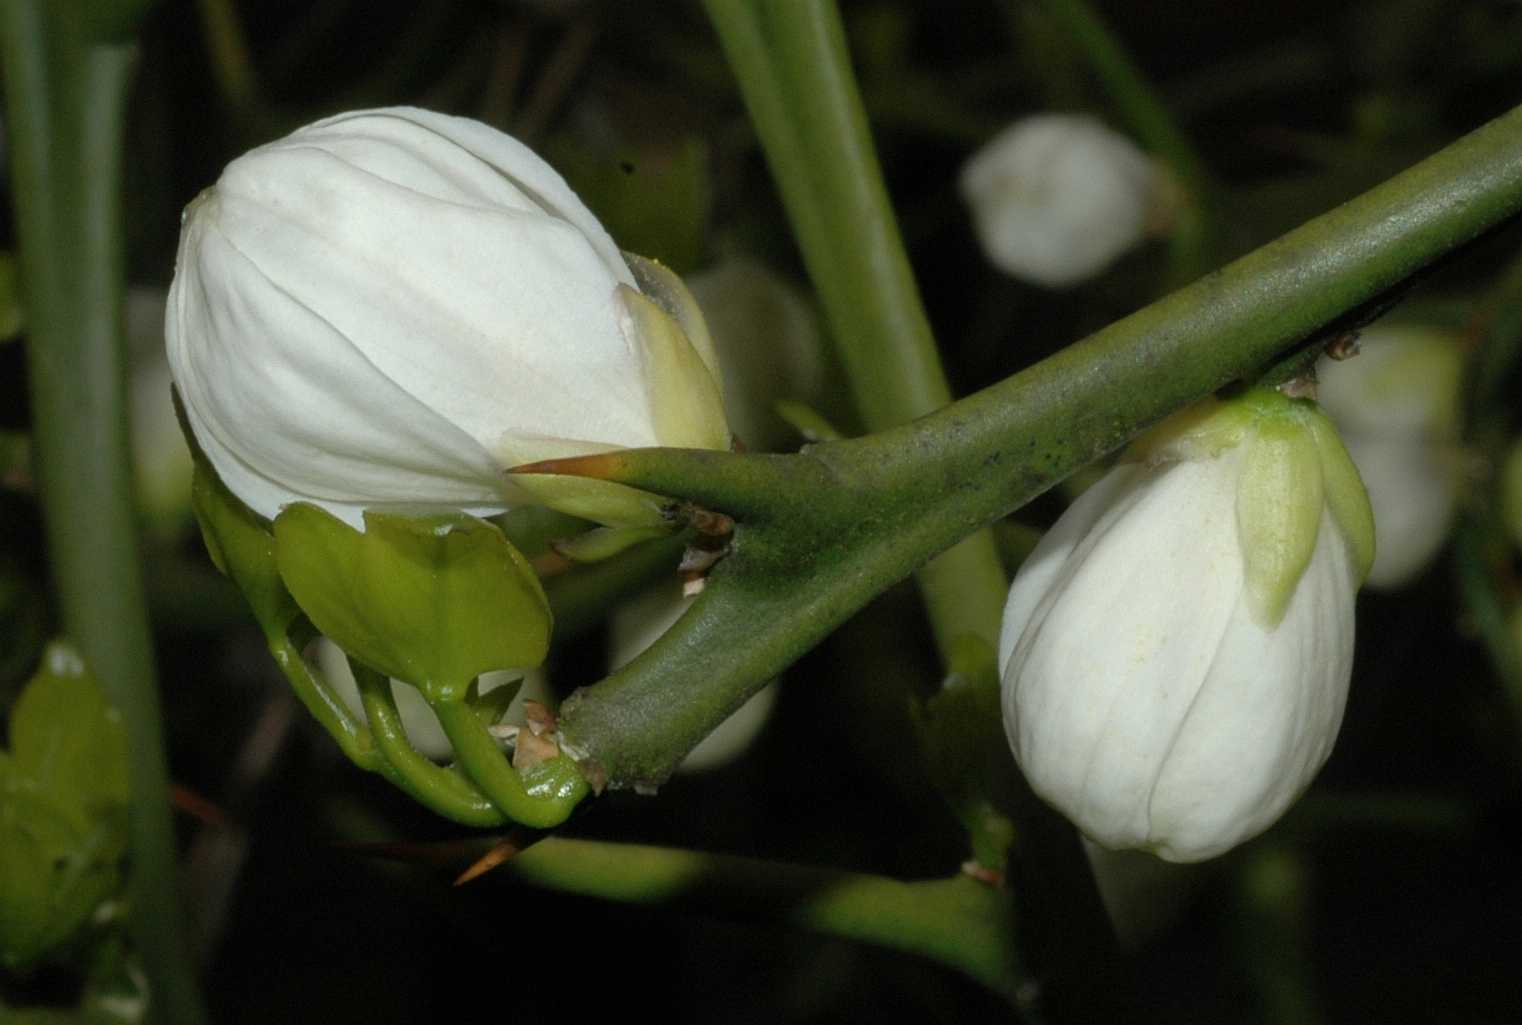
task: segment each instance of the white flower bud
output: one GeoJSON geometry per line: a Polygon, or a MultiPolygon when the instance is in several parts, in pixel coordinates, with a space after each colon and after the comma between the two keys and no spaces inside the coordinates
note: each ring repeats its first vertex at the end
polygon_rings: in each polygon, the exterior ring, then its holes
{"type": "Polygon", "coordinates": [[[1096,275],[1143,238],[1158,200],[1160,176],[1152,160],[1131,141],[1088,116],[1042,114],[1023,119],[1006,128],[969,159],[961,172],[960,189],[972,212],[975,229],[987,259],[1006,274],[1055,289],[1072,285],[1096,275]]]}
{"type": "Polygon", "coordinates": [[[1366,486],[1374,513],[1377,539],[1375,560],[1366,583],[1377,590],[1402,586],[1420,573],[1440,550],[1456,516],[1462,475],[1458,414],[1464,359],[1453,338],[1445,332],[1416,326],[1379,326],[1362,332],[1358,357],[1340,362],[1324,359],[1318,365],[1318,399],[1338,427],[1366,486]]]}
{"type": "Polygon", "coordinates": [[[1194,861],[1217,855],[1268,827],[1305,788],[1330,752],[1341,720],[1352,662],[1354,593],[1372,557],[1372,522],[1357,474],[1329,424],[1311,404],[1257,391],[1233,402],[1183,413],[1134,446],[1127,458],[1067,510],[1021,568],[1009,595],[1000,639],[1004,722],[1014,754],[1036,793],[1067,815],[1088,837],[1110,848],[1143,848],[1172,861],[1194,861]]]}
{"type": "Polygon", "coordinates": [[[587,500],[586,482],[556,486],[554,478],[504,478],[504,468],[536,459],[639,446],[727,447],[716,359],[699,314],[675,276],[640,258],[626,257],[555,171],[522,144],[480,123],[409,108],[393,108],[331,117],[242,156],[186,212],[165,330],[169,357],[190,425],[216,471],[233,493],[266,518],[294,500],[314,502],[360,527],[363,509],[429,503],[486,514],[538,499],[596,518],[620,519],[627,510],[587,500]]]}

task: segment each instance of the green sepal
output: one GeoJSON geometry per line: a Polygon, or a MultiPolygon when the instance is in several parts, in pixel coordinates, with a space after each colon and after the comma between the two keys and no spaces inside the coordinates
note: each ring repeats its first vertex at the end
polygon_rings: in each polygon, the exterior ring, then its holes
{"type": "Polygon", "coordinates": [[[622,284],[616,292],[637,334],[642,359],[647,398],[657,439],[665,446],[727,450],[730,446],[730,433],[724,407],[721,383],[711,341],[706,342],[707,353],[684,330],[677,319],[651,297],[622,284]]]}
{"type": "Polygon", "coordinates": [[[722,386],[722,373],[716,347],[698,302],[681,278],[658,261],[625,251],[623,255],[633,274],[640,291],[670,317],[706,367],[712,378],[722,386]]]}
{"type": "Polygon", "coordinates": [[[254,512],[228,490],[210,464],[188,424],[179,394],[176,388],[172,393],[176,414],[194,462],[191,503],[204,543],[213,562],[239,589],[266,634],[275,637],[282,635],[296,618],[300,611],[282,581],[275,563],[273,538],[269,522],[254,512]]]}
{"type": "Polygon", "coordinates": [[[676,528],[674,523],[663,526],[649,527],[600,527],[588,532],[554,542],[552,546],[557,553],[574,562],[585,563],[602,561],[617,555],[638,544],[670,534],[676,528]]]}
{"type": "Polygon", "coordinates": [[[1206,398],[1171,415],[1133,441],[1121,458],[1126,462],[1165,462],[1212,458],[1229,448],[1236,446],[1245,438],[1259,412],[1257,405],[1237,400],[1224,402],[1211,398],[1206,398]]]}
{"type": "Polygon", "coordinates": [[[1293,418],[1277,418],[1261,421],[1246,451],[1236,498],[1237,523],[1244,559],[1245,595],[1251,615],[1258,624],[1271,629],[1280,623],[1298,584],[1315,551],[1323,507],[1322,469],[1313,434],[1293,418]]]}
{"type": "Polygon", "coordinates": [[[275,555],[282,580],[315,626],[352,656],[381,673],[416,685],[430,702],[462,700],[472,680],[487,670],[540,665],[548,650],[552,617],[545,595],[529,564],[494,525],[460,512],[413,516],[366,511],[364,533],[315,505],[296,503],[286,507],[274,521],[275,555]]]}
{"type": "MultiPolygon", "coordinates": [[[[514,473],[511,482],[530,492],[536,500],[559,512],[585,520],[616,527],[656,527],[667,523],[664,508],[670,500],[618,483],[569,475],[514,473]]],[[[521,463],[531,461],[539,456],[521,457],[515,453],[510,461],[521,463]]]]}
{"type": "Polygon", "coordinates": [[[1305,418],[1305,423],[1314,438],[1318,454],[1326,502],[1335,524],[1345,541],[1354,563],[1356,581],[1360,583],[1366,578],[1374,562],[1376,547],[1375,523],[1372,507],[1360,474],[1331,421],[1318,410],[1312,410],[1305,418]]]}

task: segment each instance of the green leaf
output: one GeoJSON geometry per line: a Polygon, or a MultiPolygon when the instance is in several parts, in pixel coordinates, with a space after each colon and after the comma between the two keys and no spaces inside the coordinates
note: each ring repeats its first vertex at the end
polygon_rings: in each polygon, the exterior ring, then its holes
{"type": "Polygon", "coordinates": [[[119,713],[108,706],[95,680],[78,655],[65,645],[55,642],[46,649],[41,666],[12,709],[10,728],[12,779],[23,779],[66,814],[71,815],[81,829],[88,829],[97,818],[126,805],[128,797],[126,738],[119,713]]]}
{"type": "Polygon", "coordinates": [[[366,512],[363,533],[316,506],[299,502],[287,507],[274,522],[275,554],[282,580],[313,624],[355,658],[378,671],[417,686],[431,703],[463,700],[471,681],[487,670],[540,665],[548,649],[551,617],[547,600],[529,564],[494,525],[459,512],[414,516],[366,512]]]}

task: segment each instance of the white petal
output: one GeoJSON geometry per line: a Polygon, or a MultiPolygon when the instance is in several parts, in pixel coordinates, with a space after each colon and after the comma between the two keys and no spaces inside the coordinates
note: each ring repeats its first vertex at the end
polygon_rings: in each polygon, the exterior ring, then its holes
{"type": "Polygon", "coordinates": [[[589,438],[626,446],[655,443],[639,377],[639,362],[621,335],[614,292],[617,282],[587,240],[565,221],[520,210],[463,206],[441,202],[392,185],[317,149],[250,154],[230,167],[219,185],[219,226],[259,268],[357,345],[381,373],[492,451],[516,431],[589,438]]]}
{"type": "Polygon", "coordinates": [[[1341,722],[1351,671],[1355,582],[1345,545],[1329,514],[1323,517],[1316,551],[1278,628],[1265,632],[1242,608],[1232,617],[1211,670],[1180,728],[1148,802],[1149,845],[1171,860],[1192,861],[1214,856],[1268,828],[1300,794],[1328,757],[1341,722]]]}
{"type": "Polygon", "coordinates": [[[505,495],[496,464],[476,442],[398,387],[320,316],[276,286],[217,230],[203,206],[191,219],[184,232],[166,332],[168,355],[190,419],[210,460],[231,489],[259,513],[271,518],[285,502],[303,498],[358,504],[406,501],[501,508],[505,495]]]}

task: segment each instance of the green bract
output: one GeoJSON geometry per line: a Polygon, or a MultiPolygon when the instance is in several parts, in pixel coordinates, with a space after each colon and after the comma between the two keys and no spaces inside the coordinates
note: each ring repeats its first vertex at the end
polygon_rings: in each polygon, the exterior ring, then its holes
{"type": "Polygon", "coordinates": [[[315,626],[356,658],[384,674],[416,685],[430,701],[461,701],[475,678],[487,670],[538,665],[547,653],[550,633],[549,605],[531,567],[495,526],[458,512],[413,517],[367,512],[363,533],[316,506],[297,504],[287,507],[274,521],[276,559],[282,579],[315,626]]]}
{"type": "Polygon", "coordinates": [[[1237,515],[1245,562],[1246,592],[1254,618],[1266,627],[1278,624],[1314,551],[1324,508],[1348,545],[1360,581],[1368,574],[1374,555],[1374,518],[1362,482],[1334,427],[1313,401],[1290,398],[1275,390],[1255,389],[1226,401],[1208,400],[1171,417],[1134,443],[1125,458],[1135,461],[1158,462],[1215,457],[1230,448],[1245,444],[1245,463],[1238,487],[1237,515]]]}
{"type": "Polygon", "coordinates": [[[11,710],[8,754],[0,749],[0,966],[13,970],[26,969],[75,936],[101,905],[119,890],[127,833],[127,751],[119,714],[108,706],[78,655],[58,642],[46,650],[41,666],[11,710]]]}

